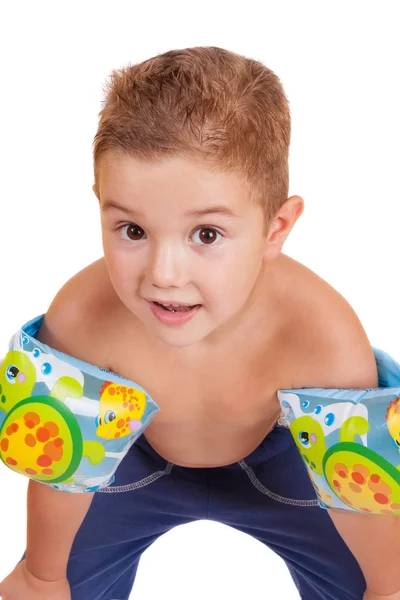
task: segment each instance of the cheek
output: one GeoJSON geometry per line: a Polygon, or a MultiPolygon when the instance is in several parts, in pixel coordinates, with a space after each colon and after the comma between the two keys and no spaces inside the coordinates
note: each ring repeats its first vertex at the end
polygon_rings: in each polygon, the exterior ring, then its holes
{"type": "Polygon", "coordinates": [[[256,255],[247,248],[243,247],[240,252],[237,252],[226,260],[219,270],[219,278],[220,284],[232,289],[236,289],[238,294],[242,295],[247,293],[247,288],[252,287],[260,272],[262,264],[261,258],[258,254],[256,255]]]}
{"type": "Polygon", "coordinates": [[[115,289],[124,290],[131,290],[135,285],[139,276],[139,266],[137,261],[133,262],[130,257],[123,253],[114,251],[109,252],[105,252],[108,273],[111,281],[115,289]]]}
{"type": "Polygon", "coordinates": [[[253,257],[253,263],[248,260],[240,260],[226,262],[216,268],[210,268],[205,274],[203,278],[203,298],[207,297],[216,310],[218,305],[224,313],[228,310],[236,311],[245,303],[254,286],[260,271],[260,265],[254,262],[253,257]]]}

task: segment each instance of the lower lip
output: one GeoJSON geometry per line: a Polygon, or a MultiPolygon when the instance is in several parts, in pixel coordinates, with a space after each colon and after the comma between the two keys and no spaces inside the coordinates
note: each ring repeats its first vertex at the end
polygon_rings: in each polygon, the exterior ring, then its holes
{"type": "Polygon", "coordinates": [[[157,305],[153,302],[148,302],[152,312],[158,320],[164,324],[169,325],[181,325],[191,320],[199,310],[201,306],[197,305],[189,311],[185,312],[173,312],[165,310],[157,305]]]}

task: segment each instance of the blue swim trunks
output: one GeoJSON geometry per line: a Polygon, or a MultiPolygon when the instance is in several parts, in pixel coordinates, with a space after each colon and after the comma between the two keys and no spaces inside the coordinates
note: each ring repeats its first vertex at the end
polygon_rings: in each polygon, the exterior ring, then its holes
{"type": "MultiPolygon", "coordinates": [[[[129,600],[141,555],[158,537],[179,525],[205,519],[225,524],[252,536],[266,545],[283,559],[301,597],[307,600],[361,600],[366,587],[364,578],[356,560],[337,532],[327,512],[319,507],[315,491],[289,429],[277,423],[258,447],[246,458],[228,466],[212,468],[195,468],[181,467],[166,461],[152,448],[143,434],[133,445],[117,470],[114,483],[96,493],[88,513],[75,539],[69,561],[67,574],[71,585],[72,600],[129,600]],[[106,521],[108,527],[98,527],[106,521]]],[[[267,586],[260,594],[269,597],[267,586]]],[[[173,591],[166,590],[166,597],[172,597],[173,591]]]]}

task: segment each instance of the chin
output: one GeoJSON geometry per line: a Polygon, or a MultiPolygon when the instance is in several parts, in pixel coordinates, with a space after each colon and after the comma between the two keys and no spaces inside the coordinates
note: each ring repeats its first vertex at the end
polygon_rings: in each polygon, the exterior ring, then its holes
{"type": "Polygon", "coordinates": [[[194,334],[190,334],[182,330],[178,332],[170,331],[172,332],[167,332],[163,335],[162,333],[153,331],[153,335],[160,341],[166,345],[171,347],[182,348],[192,346],[202,342],[205,337],[204,335],[194,334]]]}

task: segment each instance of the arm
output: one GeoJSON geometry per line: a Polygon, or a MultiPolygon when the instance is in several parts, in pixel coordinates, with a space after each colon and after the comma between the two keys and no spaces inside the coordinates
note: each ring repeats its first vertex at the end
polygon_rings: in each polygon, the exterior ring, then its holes
{"type": "Polygon", "coordinates": [[[82,493],[74,494],[58,491],[49,486],[31,480],[28,487],[27,504],[27,514],[28,518],[27,531],[26,563],[28,571],[41,580],[50,581],[55,581],[66,577],[66,568],[72,544],[76,534],[91,504],[94,493],[82,493]]]}
{"type": "Polygon", "coordinates": [[[337,530],[357,560],[367,582],[367,591],[364,600],[400,600],[400,572],[397,558],[400,552],[400,518],[396,516],[381,515],[368,515],[332,509],[327,510],[337,530]]]}
{"type": "Polygon", "coordinates": [[[58,491],[50,487],[34,481],[30,481],[28,489],[28,519],[26,560],[21,561],[14,569],[0,584],[0,596],[5,599],[14,600],[71,600],[70,590],[66,575],[67,565],[72,543],[78,529],[90,505],[94,494],[89,493],[81,494],[72,494],[58,491]]]}
{"type": "MultiPolygon", "coordinates": [[[[333,509],[327,510],[338,532],[357,560],[367,582],[367,590],[363,600],[400,600],[400,571],[397,558],[400,554],[400,517],[385,515],[370,515],[333,509]]],[[[340,319],[332,319],[332,331],[328,333],[330,340],[324,351],[324,371],[327,383],[326,387],[336,387],[365,389],[378,386],[377,369],[372,349],[365,333],[356,315],[349,305],[345,303],[336,309],[336,314],[340,314],[340,319]]]]}
{"type": "MultiPolygon", "coordinates": [[[[22,560],[0,584],[0,596],[12,599],[28,598],[32,600],[70,600],[70,593],[66,575],[68,560],[74,538],[91,504],[94,493],[74,494],[61,492],[47,485],[30,480],[28,487],[27,510],[27,539],[26,560],[22,560]]],[[[45,319],[37,336],[42,342],[67,353],[79,355],[79,352],[87,352],[90,358],[92,352],[88,344],[93,343],[93,331],[87,323],[88,307],[90,299],[83,291],[92,289],[90,284],[93,279],[93,270],[91,266],[86,269],[89,273],[76,275],[59,291],[48,310],[45,319]]]]}
{"type": "MultiPolygon", "coordinates": [[[[66,577],[66,569],[73,540],[89,508],[94,495],[93,493],[71,493],[59,491],[47,485],[31,480],[28,485],[27,504],[27,537],[26,564],[28,571],[40,579],[51,582],[66,577]]],[[[83,294],[88,279],[82,271],[69,280],[57,294],[46,313],[45,318],[36,337],[42,342],[61,351],[74,355],[87,351],[91,338],[84,324],[87,319],[87,295],[83,294]]]]}

